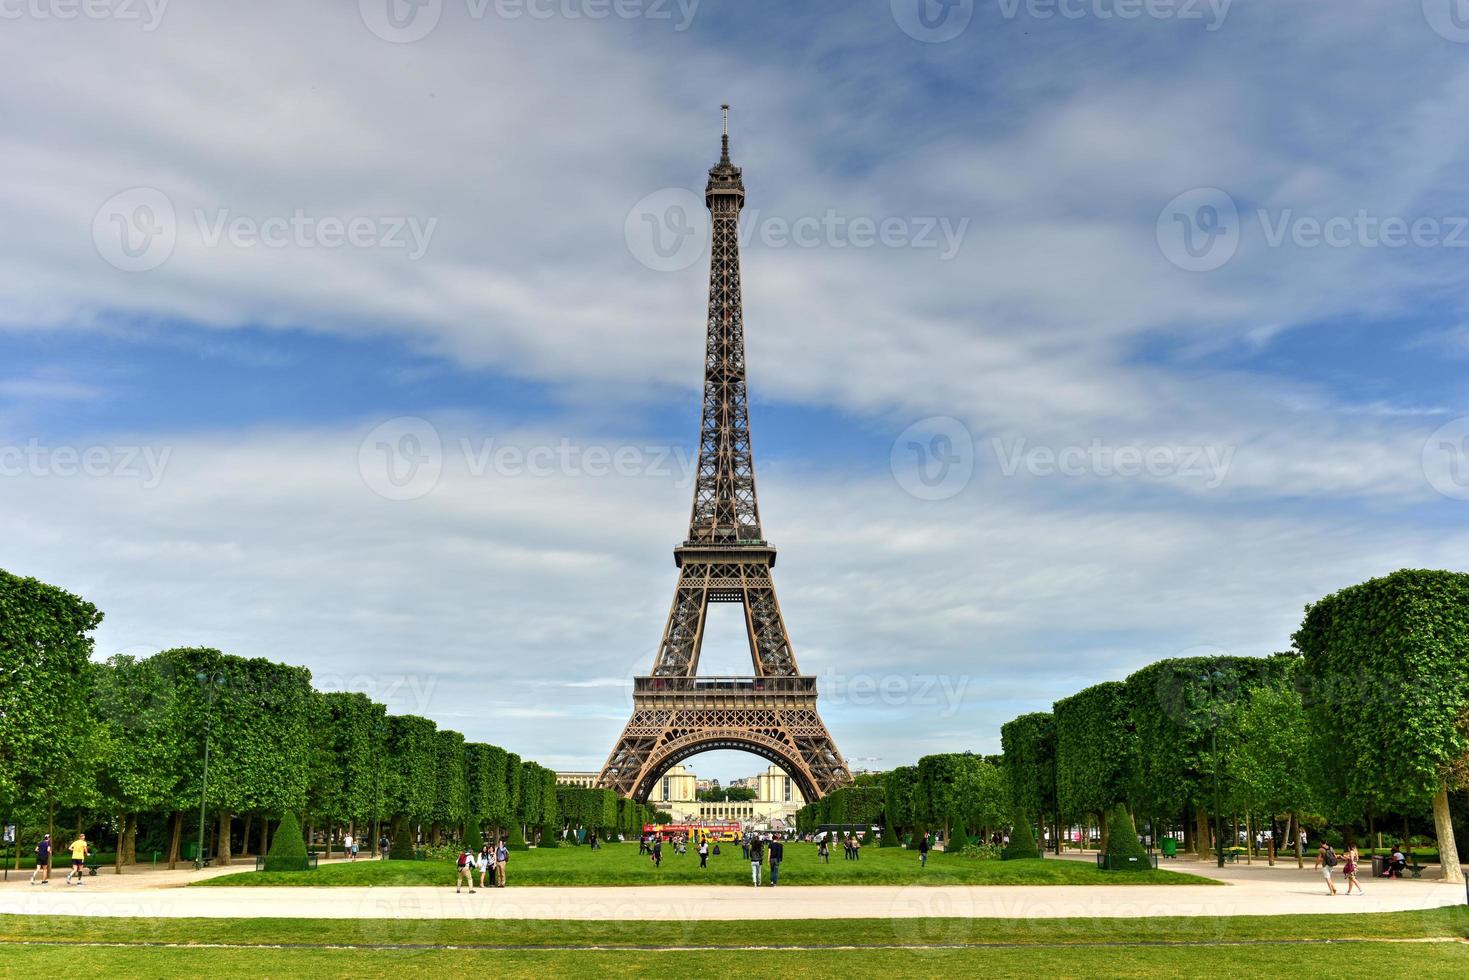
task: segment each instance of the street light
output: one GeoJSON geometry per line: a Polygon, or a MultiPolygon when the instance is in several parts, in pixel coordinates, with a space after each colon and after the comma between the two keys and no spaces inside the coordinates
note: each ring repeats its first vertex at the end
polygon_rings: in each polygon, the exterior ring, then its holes
{"type": "Polygon", "coordinates": [[[1217,866],[1222,869],[1225,863],[1224,845],[1222,833],[1222,809],[1220,783],[1221,779],[1221,768],[1217,745],[1217,736],[1219,724],[1219,706],[1217,700],[1217,687],[1226,677],[1222,671],[1215,670],[1201,678],[1208,685],[1210,693],[1209,712],[1211,739],[1211,750],[1214,772],[1214,816],[1217,866]]]}
{"type": "Polygon", "coordinates": [[[215,689],[224,687],[228,681],[223,673],[210,674],[202,670],[194,675],[204,694],[206,701],[204,721],[205,740],[201,786],[199,830],[195,864],[196,870],[202,869],[204,860],[204,841],[207,783],[211,733],[212,706],[215,689]]]}

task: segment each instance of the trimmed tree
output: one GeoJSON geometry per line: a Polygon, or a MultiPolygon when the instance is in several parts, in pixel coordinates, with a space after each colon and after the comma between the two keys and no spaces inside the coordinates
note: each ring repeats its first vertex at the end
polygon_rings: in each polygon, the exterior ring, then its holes
{"type": "Polygon", "coordinates": [[[1444,571],[1406,570],[1342,590],[1310,606],[1293,642],[1305,658],[1306,712],[1318,737],[1317,760],[1338,796],[1379,812],[1432,809],[1445,882],[1461,882],[1448,794],[1469,780],[1469,575],[1444,571]]]}
{"type": "Polygon", "coordinates": [[[1106,682],[1085,689],[1070,697],[1055,702],[1053,708],[1057,762],[1056,790],[1057,804],[1064,818],[1076,818],[1094,813],[1105,831],[1107,825],[1103,816],[1114,805],[1127,802],[1137,743],[1131,720],[1127,686],[1120,682],[1106,682]]]}
{"type": "Polygon", "coordinates": [[[1150,867],[1146,850],[1139,840],[1133,820],[1125,807],[1121,805],[1113,807],[1109,822],[1109,839],[1105,850],[1109,870],[1144,870],[1150,867]]]}
{"type": "MultiPolygon", "coordinates": [[[[1021,716],[1001,726],[1003,765],[1012,804],[1020,813],[1037,815],[1043,824],[1056,814],[1056,733],[1053,715],[1044,711],[1021,716]]],[[[1059,825],[1055,832],[1059,835],[1059,825]]]]}
{"type": "Polygon", "coordinates": [[[1006,860],[1027,859],[1036,859],[1041,856],[1032,832],[1030,819],[1020,814],[1012,828],[1009,842],[1002,851],[1002,858],[1006,860]]]}
{"type": "Polygon", "coordinates": [[[264,871],[307,871],[307,848],[295,812],[285,811],[271,841],[269,852],[264,861],[264,871]]]}

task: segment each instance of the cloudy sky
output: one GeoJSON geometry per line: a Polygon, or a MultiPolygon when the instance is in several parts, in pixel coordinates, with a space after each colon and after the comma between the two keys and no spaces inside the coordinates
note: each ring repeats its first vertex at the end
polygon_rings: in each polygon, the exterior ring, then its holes
{"type": "MultiPolygon", "coordinates": [[[[668,0],[327,0],[233,4],[203,0],[0,3],[0,217],[0,565],[80,591],[105,610],[98,655],[200,644],[309,666],[322,689],[353,689],[559,768],[598,768],[627,716],[630,677],[649,669],[676,578],[670,551],[687,531],[707,269],[698,192],[718,153],[719,103],[730,102],[733,157],[745,170],[744,271],[753,421],[765,533],[781,551],[776,583],[802,669],[821,677],[826,721],[854,766],[885,769],[937,750],[997,751],[1000,723],[1150,661],[1204,648],[1258,656],[1285,648],[1306,603],[1339,587],[1403,567],[1469,568],[1469,318],[1469,13],[1451,0],[952,0],[866,0],[837,4],[668,0]]],[[[717,608],[703,663],[710,674],[748,668],[734,608],[717,608]]],[[[731,779],[764,765],[740,755],[696,760],[699,772],[731,779]]]]}

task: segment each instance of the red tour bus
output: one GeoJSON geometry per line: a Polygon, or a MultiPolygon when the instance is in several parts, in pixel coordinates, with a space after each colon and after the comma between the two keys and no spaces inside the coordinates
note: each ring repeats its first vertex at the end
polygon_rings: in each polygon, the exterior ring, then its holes
{"type": "Polygon", "coordinates": [[[684,837],[691,843],[696,843],[702,839],[713,841],[732,842],[739,840],[742,828],[739,822],[723,822],[645,824],[643,830],[644,835],[654,835],[664,841],[669,841],[675,838],[684,837]]]}

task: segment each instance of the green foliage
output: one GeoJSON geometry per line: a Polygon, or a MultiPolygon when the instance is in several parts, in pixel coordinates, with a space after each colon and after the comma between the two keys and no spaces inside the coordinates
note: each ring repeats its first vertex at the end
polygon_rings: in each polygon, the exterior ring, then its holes
{"type": "Polygon", "coordinates": [[[390,834],[391,842],[389,858],[395,860],[415,860],[416,841],[413,821],[407,815],[399,814],[392,817],[390,834]]]}
{"type": "Polygon", "coordinates": [[[1012,805],[1020,812],[1044,817],[1056,811],[1056,733],[1054,717],[1049,713],[1032,713],[1017,718],[1001,726],[1001,740],[1003,752],[1003,768],[1012,805]]]}
{"type": "Polygon", "coordinates": [[[1057,760],[1056,794],[1060,810],[1067,817],[1104,813],[1112,806],[1126,801],[1137,749],[1137,740],[1132,725],[1126,685],[1120,682],[1105,682],[1058,701],[1053,706],[1057,760]]]}
{"type": "Polygon", "coordinates": [[[4,719],[4,735],[0,739],[0,804],[11,805],[21,796],[49,790],[48,782],[74,762],[87,713],[80,681],[93,649],[92,631],[102,622],[102,614],[90,603],[62,589],[0,570],[0,719],[4,719]]]}
{"type": "Polygon", "coordinates": [[[330,692],[317,695],[313,711],[314,721],[312,735],[316,758],[310,776],[309,813],[328,822],[369,821],[386,815],[384,807],[384,777],[380,767],[387,749],[386,709],[360,692],[330,692]]]}
{"type": "Polygon", "coordinates": [[[1283,672],[1285,666],[1275,659],[1211,656],[1165,660],[1150,665],[1129,676],[1126,681],[1131,726],[1139,743],[1129,796],[1144,813],[1175,815],[1191,804],[1204,810],[1211,807],[1216,762],[1228,773],[1224,752],[1216,759],[1211,750],[1211,732],[1215,725],[1226,727],[1230,717],[1249,691],[1283,672]]]}
{"type": "Polygon", "coordinates": [[[1009,841],[1005,846],[1002,853],[1002,857],[1007,860],[1026,859],[1034,859],[1040,856],[1028,817],[1021,816],[1012,827],[1009,841]]]}
{"type": "Polygon", "coordinates": [[[1469,736],[1464,723],[1469,701],[1469,575],[1449,572],[1405,570],[1345,589],[1311,605],[1293,640],[1303,657],[1306,715],[1317,736],[1315,765],[1328,774],[1328,794],[1347,801],[1354,810],[1422,810],[1441,787],[1463,785],[1469,736]]]}
{"type": "Polygon", "coordinates": [[[989,844],[966,843],[956,852],[957,856],[973,860],[997,860],[1002,858],[1003,854],[1002,849],[999,845],[989,844]]]}
{"type": "Polygon", "coordinates": [[[1139,840],[1133,820],[1124,806],[1118,805],[1113,808],[1109,820],[1109,834],[1106,852],[1110,860],[1110,867],[1116,871],[1131,867],[1130,858],[1139,858],[1139,863],[1135,866],[1140,870],[1146,870],[1150,865],[1146,862],[1147,852],[1139,840]]]}
{"type": "Polygon", "coordinates": [[[884,800],[885,819],[901,832],[911,830],[915,825],[914,803],[918,777],[918,768],[914,766],[901,766],[883,774],[884,800]]]}
{"type": "Polygon", "coordinates": [[[415,821],[431,819],[436,801],[436,782],[438,770],[438,743],[435,737],[436,727],[432,721],[416,715],[388,716],[388,725],[389,787],[389,808],[395,814],[400,814],[415,821]]]}
{"type": "Polygon", "coordinates": [[[439,730],[435,732],[435,792],[432,818],[434,822],[447,827],[456,827],[463,823],[469,815],[468,796],[468,783],[465,770],[465,737],[457,731],[439,730]]]}
{"type": "Polygon", "coordinates": [[[528,850],[528,845],[526,841],[521,823],[517,820],[512,822],[510,827],[509,840],[507,846],[508,850],[514,850],[521,851],[528,850]]]}
{"type": "Polygon", "coordinates": [[[472,819],[466,824],[462,847],[472,852],[478,852],[482,847],[484,843],[479,824],[477,819],[472,819]]]}
{"type": "Polygon", "coordinates": [[[491,745],[483,755],[485,802],[482,816],[492,827],[503,828],[510,822],[511,806],[511,789],[507,770],[510,756],[503,748],[491,745]]]}
{"type": "Polygon", "coordinates": [[[1328,770],[1313,758],[1310,724],[1299,693],[1294,688],[1293,677],[1300,661],[1294,659],[1289,670],[1281,677],[1250,691],[1221,738],[1227,737],[1233,803],[1242,810],[1267,814],[1317,812],[1313,779],[1332,778],[1328,770]]]}
{"type": "Polygon", "coordinates": [[[296,814],[289,810],[284,812],[272,839],[264,864],[264,871],[304,871],[307,867],[307,849],[296,814]]]}

